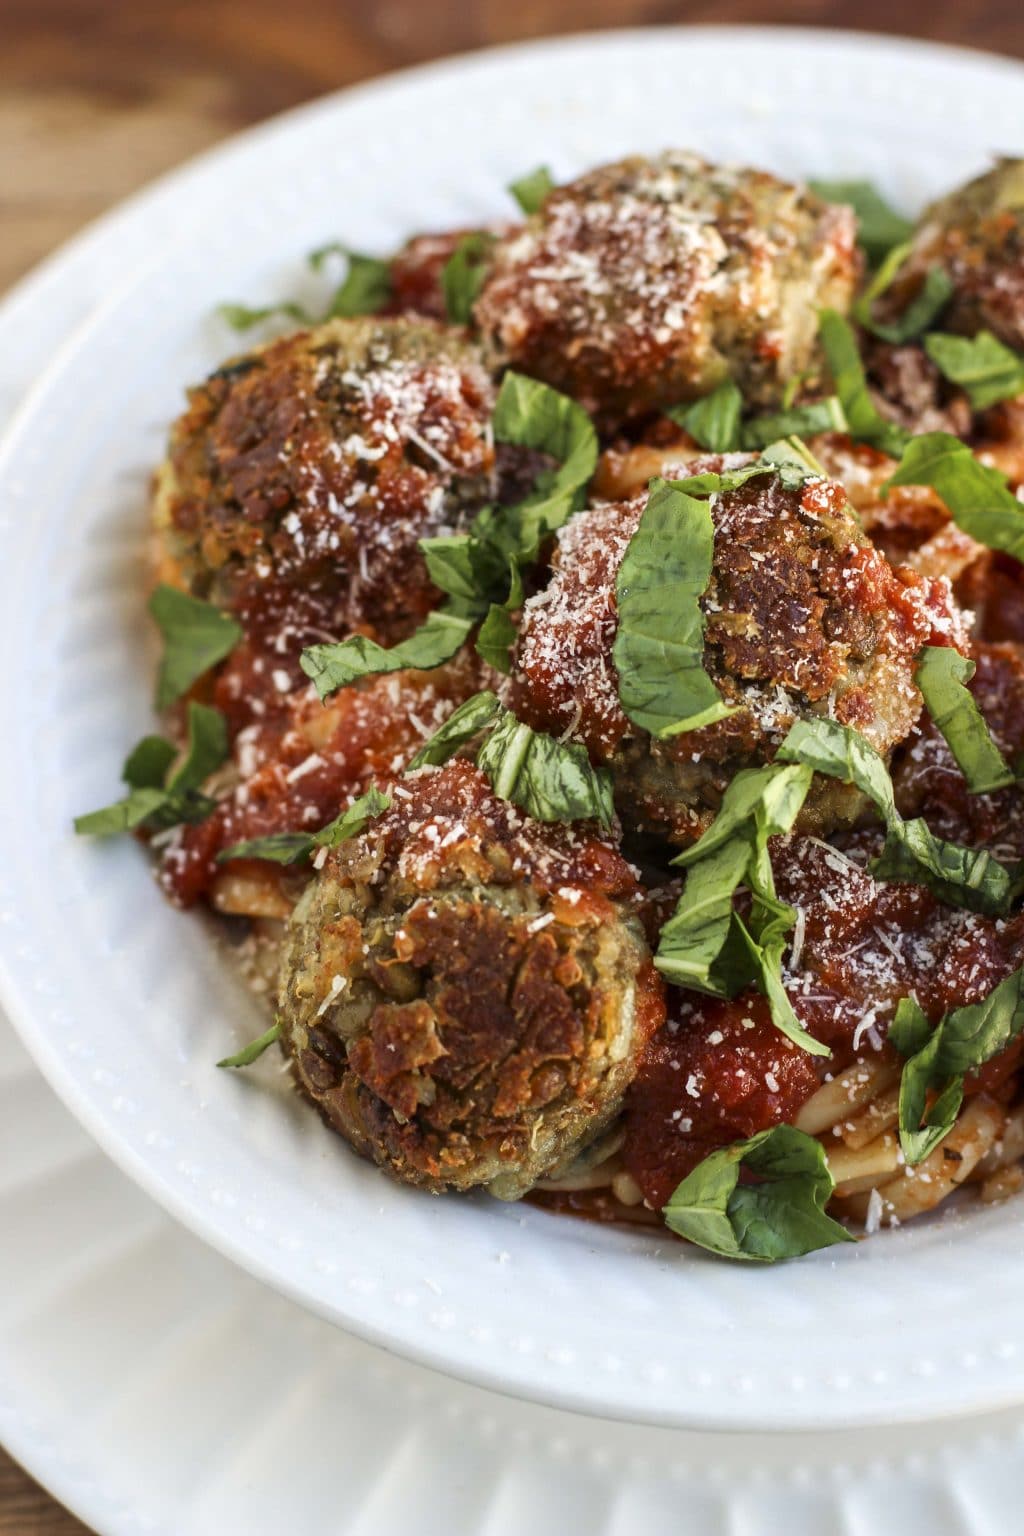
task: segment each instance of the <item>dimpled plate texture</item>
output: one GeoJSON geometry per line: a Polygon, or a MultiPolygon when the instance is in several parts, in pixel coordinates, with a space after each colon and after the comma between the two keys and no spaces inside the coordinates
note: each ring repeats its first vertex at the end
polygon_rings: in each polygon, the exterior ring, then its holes
{"type": "Polygon", "coordinates": [[[214,1060],[265,1027],[204,922],[166,908],[137,845],[77,842],[71,816],[110,798],[126,746],[147,730],[154,651],[143,614],[146,482],[183,387],[238,345],[211,313],[225,297],[255,302],[304,287],[301,254],[335,236],[360,249],[387,250],[413,229],[466,225],[508,210],[504,184],[542,159],[561,177],[626,151],[678,144],[793,175],[868,176],[908,210],[983,166],[992,149],[1024,150],[1024,70],[999,60],[891,41],[822,34],[710,29],[611,34],[498,52],[429,68],[322,102],[236,140],[135,202],[114,230],[132,248],[131,272],[63,343],[12,426],[0,464],[2,692],[9,739],[0,763],[6,841],[0,871],[0,975],[5,1003],[39,1065],[80,1120],[131,1176],[208,1242],[294,1299],[372,1341],[470,1380],[564,1407],[658,1424],[743,1428],[868,1424],[993,1408],[1024,1397],[1018,1297],[1024,1277],[1024,1203],[965,1212],[773,1270],[724,1265],[665,1239],[600,1229],[483,1198],[435,1200],[394,1186],[352,1156],[292,1094],[273,1055],[245,1076],[217,1072],[214,1060]]]}

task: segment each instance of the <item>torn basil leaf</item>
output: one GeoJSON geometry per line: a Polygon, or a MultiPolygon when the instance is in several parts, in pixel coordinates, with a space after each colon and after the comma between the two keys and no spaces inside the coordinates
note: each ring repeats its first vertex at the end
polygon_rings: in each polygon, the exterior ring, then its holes
{"type": "Polygon", "coordinates": [[[503,710],[476,756],[477,766],[486,774],[497,796],[521,807],[530,817],[542,822],[569,822],[595,819],[605,830],[611,827],[614,817],[611,778],[606,769],[593,767],[583,746],[562,742],[519,721],[510,711],[503,710]]]}
{"type": "Polygon", "coordinates": [[[921,1162],[952,1129],[963,1097],[964,1077],[998,1056],[1024,1029],[1024,966],[1004,978],[983,1000],[949,1011],[928,1036],[922,1011],[909,999],[901,1000],[889,1038],[903,1054],[911,1052],[901,1075],[899,1124],[901,1145],[908,1164],[921,1162]],[[930,1107],[926,1109],[927,1093],[940,1088],[930,1107]]]}
{"type": "Polygon", "coordinates": [[[227,725],[218,710],[191,701],[188,708],[188,741],[179,766],[171,771],[180,754],[174,744],[156,736],[145,737],[130,753],[122,769],[122,777],[131,792],[126,797],[106,808],[74,818],[74,830],[81,835],[110,836],[144,827],[152,831],[164,830],[184,822],[203,821],[216,802],[199,792],[200,785],[224,762],[228,754],[227,725]]]}
{"type": "Polygon", "coordinates": [[[495,237],[483,230],[464,235],[442,269],[441,284],[447,318],[454,324],[468,325],[471,321],[474,302],[484,282],[495,237]]]}
{"type": "Polygon", "coordinates": [[[621,707],[632,722],[657,737],[697,729],[736,712],[725,701],[703,666],[705,619],[700,602],[710,583],[714,546],[714,530],[709,502],[687,493],[680,484],[655,479],[639,523],[624,555],[615,579],[618,622],[613,651],[621,707]]]}
{"type": "Polygon", "coordinates": [[[489,726],[502,709],[497,697],[492,691],[481,691],[459,705],[440,728],[432,735],[409,761],[406,772],[426,766],[440,766],[447,762],[489,726]]]}
{"type": "Polygon", "coordinates": [[[516,508],[502,509],[498,515],[518,528],[512,551],[524,565],[536,558],[537,548],[543,537],[561,527],[571,513],[583,505],[586,487],[596,467],[599,448],[596,431],[586,411],[573,399],[532,378],[509,370],[502,380],[492,419],[495,440],[547,454],[557,461],[558,467],[552,474],[545,476],[527,499],[516,508]]]}
{"type": "Polygon", "coordinates": [[[819,318],[819,333],[834,387],[845,417],[850,435],[854,440],[868,443],[897,458],[911,435],[880,413],[871,397],[855,334],[848,322],[834,309],[822,309],[819,318]]]}
{"type": "Polygon", "coordinates": [[[546,198],[554,188],[555,183],[547,166],[541,165],[531,172],[511,183],[507,189],[515,199],[523,213],[528,217],[540,211],[546,198]]]}
{"type": "Polygon", "coordinates": [[[733,997],[751,978],[745,969],[739,976],[719,964],[733,926],[735,892],[743,882],[752,853],[747,836],[733,836],[691,866],[674,914],[661,929],[655,961],[656,968],[673,984],[715,996],[733,997]]]}
{"type": "Polygon", "coordinates": [[[1024,353],[1014,351],[997,339],[990,330],[983,330],[971,338],[935,331],[924,338],[924,348],[946,379],[964,389],[973,410],[982,411],[1004,400],[1024,394],[1024,353]]]}
{"type": "Polygon", "coordinates": [[[944,502],[957,525],[972,538],[992,549],[1002,550],[1019,560],[1024,560],[1024,508],[1007,485],[1004,474],[980,463],[966,443],[948,433],[932,432],[912,438],[906,445],[897,469],[882,487],[883,494],[892,486],[913,485],[930,486],[944,502]]]}
{"type": "Polygon", "coordinates": [[[791,407],[780,412],[754,418],[744,424],[740,436],[740,446],[746,449],[764,448],[781,438],[810,436],[826,432],[846,432],[850,429],[838,395],[831,395],[822,399],[791,407]]]}
{"type": "Polygon", "coordinates": [[[769,1262],[795,1257],[855,1238],[824,1211],[835,1186],[820,1142],[791,1126],[780,1125],[710,1154],[676,1188],[662,1214],[671,1231],[712,1252],[733,1259],[769,1262]],[[753,1176],[752,1181],[740,1183],[741,1170],[753,1176]]]}
{"type": "Polygon", "coordinates": [[[254,1063],[280,1036],[281,1024],[275,1023],[271,1028],[234,1055],[217,1062],[218,1068],[244,1068],[254,1063]]]}
{"type": "Polygon", "coordinates": [[[406,669],[433,670],[449,660],[461,649],[473,627],[474,618],[461,616],[444,607],[432,613],[406,640],[386,648],[366,636],[354,635],[341,642],[316,644],[301,652],[300,664],[304,673],[313,681],[320,699],[325,700],[341,688],[363,677],[406,669]]]}
{"type": "Polygon", "coordinates": [[[700,446],[717,453],[730,452],[740,447],[740,420],[743,404],[742,394],[732,379],[726,379],[710,394],[695,401],[668,409],[665,414],[688,433],[700,446]]]}
{"type": "Polygon", "coordinates": [[[975,672],[975,663],[949,647],[926,646],[922,651],[917,664],[915,680],[935,725],[946,741],[972,793],[987,793],[1013,783],[1015,775],[992,737],[987,724],[966,684],[975,672]]]}
{"type": "Polygon", "coordinates": [[[899,317],[891,322],[879,322],[873,318],[873,304],[891,285],[910,252],[909,242],[891,249],[864,292],[853,306],[853,315],[864,328],[880,338],[894,344],[902,344],[921,335],[947,304],[953,291],[953,281],[940,265],[929,268],[915,295],[899,317]]]}
{"type": "Polygon", "coordinates": [[[156,703],[157,709],[164,710],[184,694],[198,679],[229,654],[242,637],[241,625],[213,605],[192,597],[168,585],[163,584],[156,586],[147,606],[164,639],[164,652],[158,672],[156,703]]]}
{"type": "Polygon", "coordinates": [[[297,863],[309,857],[317,847],[333,848],[363,832],[370,821],[389,808],[392,802],[389,794],[372,785],[365,794],[354,801],[346,810],[315,834],[282,832],[244,841],[221,851],[215,859],[218,864],[238,859],[256,859],[286,865],[297,863]]]}
{"type": "Polygon", "coordinates": [[[850,205],[856,214],[858,225],[857,239],[872,266],[880,263],[892,248],[907,241],[913,230],[912,222],[896,212],[889,206],[870,182],[859,180],[841,181],[813,180],[808,182],[808,188],[825,202],[850,205]]]}
{"type": "Polygon", "coordinates": [[[284,301],[277,303],[254,307],[232,302],[221,303],[215,312],[235,331],[244,331],[271,319],[284,318],[290,319],[303,326],[315,323],[314,317],[302,306],[295,302],[284,301]]]}
{"type": "Polygon", "coordinates": [[[391,266],[389,261],[353,250],[338,242],[332,242],[310,253],[308,261],[314,271],[320,271],[331,256],[342,256],[346,262],[345,276],[335,291],[320,322],[339,317],[349,317],[377,313],[389,303],[392,293],[391,266]]]}
{"type": "Polygon", "coordinates": [[[896,808],[891,778],[883,759],[860,733],[829,718],[795,721],[779,749],[777,762],[802,762],[822,774],[854,785],[872,801],[886,826],[886,840],[881,854],[871,862],[870,871],[876,878],[923,885],[944,903],[988,915],[1001,915],[1007,911],[1022,887],[1019,871],[1008,869],[984,849],[972,849],[935,836],[920,817],[905,822],[896,808]]]}
{"type": "Polygon", "coordinates": [[[478,633],[476,644],[477,653],[498,672],[508,676],[511,672],[512,666],[510,653],[517,633],[511,614],[521,608],[524,598],[523,584],[518,565],[513,562],[509,593],[505,603],[491,603],[478,633]]]}

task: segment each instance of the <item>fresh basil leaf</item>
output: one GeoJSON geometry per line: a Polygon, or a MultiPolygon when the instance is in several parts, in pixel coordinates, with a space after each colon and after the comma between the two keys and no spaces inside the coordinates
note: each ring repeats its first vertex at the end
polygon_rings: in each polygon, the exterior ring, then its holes
{"type": "Polygon", "coordinates": [[[510,652],[516,638],[517,631],[511,614],[521,608],[524,598],[523,582],[517,564],[513,562],[509,594],[505,602],[500,604],[492,602],[481,626],[476,641],[476,652],[494,669],[506,675],[510,674],[512,669],[510,652]]]}
{"type": "Polygon", "coordinates": [[[913,997],[905,996],[898,1002],[894,1017],[887,1034],[888,1042],[904,1056],[911,1056],[920,1051],[932,1035],[932,1026],[927,1016],[913,997]]]}
{"type": "Polygon", "coordinates": [[[252,1064],[280,1037],[281,1027],[279,1023],[275,1023],[271,1028],[234,1055],[217,1062],[218,1068],[243,1068],[252,1064]]]}
{"type": "Polygon", "coordinates": [[[853,784],[873,802],[886,826],[886,840],[882,853],[870,864],[871,871],[877,878],[923,885],[945,903],[989,915],[1004,914],[1019,893],[1021,881],[1018,871],[1008,869],[985,850],[972,849],[936,837],[921,818],[905,822],[896,809],[891,779],[883,759],[859,732],[827,718],[795,721],[777,753],[777,762],[803,762],[821,774],[853,784]]]}
{"type": "Polygon", "coordinates": [[[169,768],[179,754],[173,743],[159,736],[151,735],[142,739],[130,753],[123,766],[122,779],[133,789],[163,789],[169,768]]]}
{"type": "Polygon", "coordinates": [[[447,317],[453,323],[467,325],[471,322],[474,303],[484,282],[495,237],[487,232],[480,231],[470,233],[463,237],[442,269],[441,284],[447,317]]]}
{"type": "MultiPolygon", "coordinates": [[[[962,1075],[953,1075],[927,1109],[927,1095],[935,1080],[935,1062],[941,1043],[941,1027],[931,1034],[926,1016],[918,1009],[929,1035],[903,1067],[900,1080],[898,1125],[901,1148],[907,1164],[913,1166],[924,1160],[952,1130],[963,1100],[964,1082],[962,1075]]],[[[897,1013],[911,1002],[905,998],[899,1002],[897,1013]]],[[[919,1030],[919,1020],[915,1020],[915,1029],[919,1030]]]]}
{"type": "Polygon", "coordinates": [[[752,853],[748,836],[735,834],[698,861],[689,870],[675,913],[661,929],[655,961],[656,968],[674,985],[720,997],[733,996],[753,978],[746,969],[738,976],[731,972],[724,974],[717,964],[728,941],[733,924],[735,892],[744,881],[752,853]]]}
{"type": "Polygon", "coordinates": [[[727,378],[710,394],[695,401],[668,409],[665,414],[692,436],[699,445],[717,453],[729,452],[741,447],[740,420],[743,404],[742,394],[733,380],[727,378]]]}
{"type": "Polygon", "coordinates": [[[806,436],[827,432],[847,432],[849,427],[838,396],[831,395],[823,399],[814,401],[773,414],[756,417],[744,424],[740,436],[740,446],[746,449],[763,448],[781,438],[806,436]]]}
{"type": "Polygon", "coordinates": [[[924,332],[948,302],[954,287],[953,281],[941,266],[930,267],[918,291],[897,320],[887,323],[878,322],[873,317],[872,308],[874,303],[891,285],[906,260],[911,248],[908,242],[891,249],[864,292],[853,306],[853,315],[867,331],[893,344],[903,344],[924,332]]]}
{"type": "Polygon", "coordinates": [[[708,1155],[676,1188],[662,1214],[673,1232],[704,1248],[727,1258],[767,1262],[796,1257],[837,1243],[855,1241],[851,1233],[824,1213],[835,1186],[820,1142],[791,1126],[782,1124],[708,1155]],[[741,1168],[753,1175],[757,1182],[739,1183],[741,1168]]]}
{"type": "Polygon", "coordinates": [[[232,328],[237,331],[247,330],[270,319],[285,318],[294,320],[300,325],[313,325],[316,319],[302,306],[293,302],[283,302],[257,307],[252,307],[237,303],[227,302],[217,306],[217,314],[232,328]]]}
{"type": "Polygon", "coordinates": [[[158,673],[156,704],[158,709],[164,710],[185,693],[198,679],[229,654],[242,637],[241,625],[213,605],[194,598],[170,586],[162,584],[156,587],[149,601],[148,608],[164,639],[164,653],[158,673]]]}
{"type": "Polygon", "coordinates": [[[891,779],[884,761],[871,744],[857,731],[828,718],[797,720],[790,728],[777,753],[776,761],[805,764],[818,773],[854,785],[872,801],[884,821],[889,824],[898,818],[891,779]]]}
{"type": "MultiPolygon", "coordinates": [[[[784,988],[781,972],[782,958],[786,942],[777,936],[772,936],[761,941],[756,940],[742,919],[736,917],[735,923],[748,950],[757,988],[766,997],[773,1026],[794,1044],[809,1054],[821,1057],[831,1056],[830,1049],[811,1035],[801,1023],[784,988]]],[[[796,913],[791,913],[790,927],[796,913]]]]}
{"type": "Polygon", "coordinates": [[[946,741],[972,793],[987,793],[1013,783],[1015,775],[992,737],[987,724],[973,697],[965,684],[975,673],[975,663],[949,647],[926,646],[922,651],[917,664],[915,680],[935,725],[946,741]]]}
{"type": "Polygon", "coordinates": [[[330,257],[337,255],[344,257],[347,265],[344,278],[335,291],[322,320],[378,313],[389,303],[392,292],[391,269],[389,261],[353,250],[337,242],[332,242],[311,253],[307,259],[312,269],[319,272],[330,257]]]}
{"type": "Polygon", "coordinates": [[[583,746],[559,741],[520,722],[511,712],[504,709],[476,756],[477,766],[486,774],[499,798],[511,801],[536,820],[541,822],[595,820],[606,829],[612,825],[614,813],[610,775],[607,770],[593,767],[583,746]]]}
{"type": "MultiPolygon", "coordinates": [[[[714,820],[697,841],[684,849],[671,860],[672,864],[681,867],[690,867],[706,858],[739,834],[749,841],[758,809],[777,785],[780,793],[772,802],[771,824],[781,832],[790,828],[779,823],[785,805],[792,809],[792,802],[802,786],[804,796],[810,781],[810,772],[797,767],[783,770],[774,763],[755,768],[742,769],[734,775],[724,793],[721,806],[714,820]]],[[[793,820],[800,807],[799,803],[793,811],[793,820]]]]}
{"type": "Polygon", "coordinates": [[[636,530],[627,547],[616,577],[618,624],[613,650],[620,701],[629,720],[657,737],[692,730],[734,714],[703,667],[705,620],[700,601],[710,582],[714,547],[714,530],[709,503],[690,494],[673,483],[655,479],[636,530]]]}
{"type": "Polygon", "coordinates": [[[889,1038],[902,1053],[912,1050],[901,1075],[899,1124],[901,1145],[907,1162],[913,1165],[923,1160],[952,1129],[962,1101],[965,1075],[998,1056],[1024,1029],[1024,966],[1004,978],[983,1000],[948,1012],[926,1039],[919,1009],[907,999],[901,1000],[889,1038]],[[942,1088],[926,1113],[927,1093],[942,1082],[942,1088]]]}
{"type": "Polygon", "coordinates": [[[217,854],[215,862],[221,864],[236,860],[251,859],[286,865],[301,862],[311,854],[315,842],[310,834],[281,832],[243,841],[232,845],[217,854]]]}
{"type": "Polygon", "coordinates": [[[850,436],[855,440],[868,443],[897,458],[911,435],[881,415],[871,397],[855,334],[848,322],[834,309],[822,309],[819,318],[819,334],[835,391],[846,419],[850,436]]]}
{"type": "Polygon", "coordinates": [[[315,834],[283,832],[241,842],[221,851],[215,859],[218,864],[237,859],[256,859],[287,865],[301,862],[319,847],[332,848],[362,833],[370,821],[389,808],[392,802],[390,795],[373,786],[357,799],[340,815],[315,834]]]}
{"type": "Polygon", "coordinates": [[[121,774],[131,791],[128,796],[110,806],[74,819],[74,829],[81,835],[110,836],[147,826],[154,831],[169,828],[182,822],[204,820],[216,802],[198,792],[200,785],[221,765],[228,755],[227,729],[223,716],[216,710],[191,701],[188,710],[188,743],[182,763],[173,774],[169,771],[179,755],[173,744],[155,736],[145,737],[128,755],[121,774]]]}
{"type": "Polygon", "coordinates": [[[325,827],[314,835],[313,842],[318,847],[334,848],[344,842],[362,834],[369,823],[389,808],[392,803],[391,795],[372,785],[369,790],[352,802],[350,806],[325,827]]]}
{"type": "Polygon", "coordinates": [[[547,454],[557,461],[558,467],[518,508],[501,510],[517,529],[511,552],[525,565],[536,558],[537,548],[544,536],[559,529],[571,513],[583,505],[585,489],[596,468],[599,447],[596,431],[586,411],[573,399],[532,378],[510,371],[504,375],[491,422],[496,440],[547,454]]]}
{"type": "Polygon", "coordinates": [[[954,521],[968,535],[990,548],[1004,551],[1018,560],[1024,560],[1024,508],[1007,486],[1005,476],[995,469],[983,465],[964,442],[948,433],[934,432],[914,437],[906,445],[897,469],[882,487],[883,495],[892,486],[913,485],[931,486],[947,507],[954,521]]]}
{"type": "Polygon", "coordinates": [[[858,241],[872,265],[879,263],[893,247],[907,241],[913,230],[912,222],[896,212],[888,205],[870,182],[861,180],[839,181],[813,180],[808,182],[809,189],[825,202],[851,205],[858,220],[858,241]]]}
{"type": "Polygon", "coordinates": [[[109,836],[131,831],[141,826],[166,803],[166,792],[160,789],[144,787],[132,790],[127,797],[107,807],[76,817],[73,824],[75,832],[81,835],[109,836]]]}
{"type": "Polygon", "coordinates": [[[460,616],[448,609],[440,609],[430,614],[414,633],[405,640],[387,649],[364,635],[354,635],[341,642],[312,645],[301,653],[300,664],[304,673],[313,681],[320,699],[325,700],[341,688],[363,677],[407,669],[432,670],[450,659],[460,650],[473,626],[474,619],[460,616]]]}
{"type": "Polygon", "coordinates": [[[167,791],[173,795],[182,795],[198,789],[205,780],[221,766],[227,758],[229,750],[227,726],[224,716],[214,708],[190,701],[188,707],[188,742],[185,756],[180,766],[166,782],[167,791]]]}
{"type": "Polygon", "coordinates": [[[424,744],[410,760],[406,772],[425,766],[440,766],[447,762],[491,724],[503,709],[497,697],[492,691],[481,691],[459,705],[440,728],[424,744]]]}
{"type": "Polygon", "coordinates": [[[924,347],[928,355],[947,379],[964,389],[974,411],[983,411],[997,403],[1024,394],[1024,355],[1007,347],[988,330],[983,330],[973,337],[934,332],[924,337],[924,347]]]}
{"type": "Polygon", "coordinates": [[[546,165],[541,165],[531,172],[511,183],[507,189],[515,199],[523,213],[528,217],[540,211],[545,200],[555,185],[549,169],[546,165]]]}
{"type": "Polygon", "coordinates": [[[799,490],[810,480],[826,478],[824,468],[799,436],[790,436],[770,443],[764,447],[760,455],[759,463],[775,471],[783,488],[788,491],[799,490]]]}

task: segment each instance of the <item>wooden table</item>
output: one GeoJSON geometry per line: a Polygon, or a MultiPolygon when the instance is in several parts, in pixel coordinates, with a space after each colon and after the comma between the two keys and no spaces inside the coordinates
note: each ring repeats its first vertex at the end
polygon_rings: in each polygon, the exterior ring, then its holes
{"type": "MultiPolygon", "coordinates": [[[[0,141],[5,147],[0,175],[0,291],[74,230],[148,179],[234,130],[304,100],[392,68],[470,48],[593,27],[666,22],[851,24],[851,8],[842,0],[789,0],[772,6],[757,0],[537,0],[295,0],[51,0],[0,0],[0,141]]],[[[861,28],[911,34],[1024,56],[1024,15],[1019,0],[934,0],[860,0],[855,19],[861,28]]],[[[0,1452],[0,1536],[69,1536],[84,1531],[0,1452]]]]}

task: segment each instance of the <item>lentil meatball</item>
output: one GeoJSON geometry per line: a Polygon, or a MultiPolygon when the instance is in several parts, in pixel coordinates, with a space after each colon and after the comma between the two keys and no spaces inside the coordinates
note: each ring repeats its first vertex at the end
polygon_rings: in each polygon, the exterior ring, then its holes
{"type": "Polygon", "coordinates": [[[989,171],[931,205],[919,221],[910,254],[890,295],[897,310],[911,299],[931,266],[939,265],[953,281],[953,293],[940,321],[943,328],[970,335],[985,327],[1011,347],[1024,350],[1024,160],[1003,158],[989,171]]]}
{"type": "Polygon", "coordinates": [[[641,1045],[663,1017],[662,990],[635,910],[638,892],[635,875],[614,848],[582,828],[540,826],[494,796],[481,772],[458,759],[441,769],[426,769],[394,785],[392,806],[361,837],[332,851],[294,914],[286,939],[279,990],[282,1037],[302,1089],[353,1147],[399,1179],[437,1191],[483,1185],[500,1198],[518,1198],[543,1176],[571,1160],[618,1113],[641,1045]]]}
{"type": "MultiPolygon", "coordinates": [[[[706,621],[704,666],[725,699],[740,712],[705,728],[658,740],[632,724],[621,708],[612,653],[617,627],[615,584],[618,567],[641,518],[646,496],[595,507],[577,514],[559,534],[552,580],[525,608],[509,693],[516,714],[535,727],[583,742],[594,760],[612,768],[620,816],[635,828],[684,844],[699,836],[713,818],[727,785],[739,769],[769,760],[795,718],[826,714],[859,730],[883,754],[910,732],[922,707],[913,679],[914,657],[924,643],[962,643],[961,621],[946,580],[925,577],[905,566],[894,569],[863,534],[841,486],[824,478],[811,478],[799,489],[785,489],[777,474],[758,476],[711,500],[715,537],[711,582],[701,601],[706,621]]],[[[862,802],[849,785],[816,780],[797,825],[820,835],[856,816],[862,802]]],[[[737,466],[749,455],[698,459],[688,467],[693,473],[737,466]]]]}
{"type": "Polygon", "coordinates": [[[189,408],[172,430],[169,453],[156,478],[155,519],[165,558],[165,574],[189,590],[238,612],[246,629],[272,636],[265,649],[287,657],[323,635],[362,629],[389,643],[404,637],[438,601],[416,540],[452,530],[493,492],[494,456],[489,427],[495,392],[476,350],[458,334],[424,320],[338,320],[279,339],[226,365],[190,393],[189,408]]]}
{"type": "Polygon", "coordinates": [[[824,204],[809,193],[761,171],[713,166],[693,155],[673,150],[652,158],[634,157],[595,170],[550,193],[540,211],[498,245],[475,308],[475,319],[497,359],[571,394],[605,425],[708,393],[731,375],[752,404],[777,404],[786,380],[808,367],[814,357],[818,307],[849,308],[858,273],[852,210],[824,204]]]}

